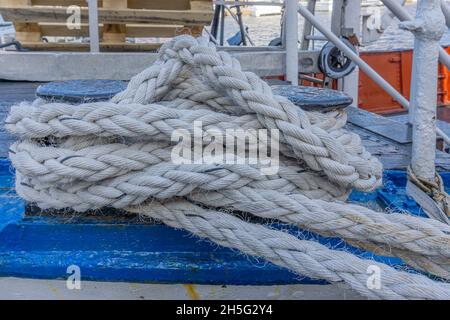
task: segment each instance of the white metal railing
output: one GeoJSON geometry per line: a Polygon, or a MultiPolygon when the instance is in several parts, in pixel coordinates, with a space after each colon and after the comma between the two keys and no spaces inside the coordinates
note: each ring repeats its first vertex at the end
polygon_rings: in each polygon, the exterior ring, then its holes
{"type": "MultiPolygon", "coordinates": [[[[372,68],[342,41],[333,33],[321,24],[319,20],[306,8],[299,4],[298,9],[299,13],[306,19],[330,41],[339,49],[347,55],[362,70],[375,82],[397,101],[406,109],[410,110],[410,102],[372,68]]],[[[443,131],[436,127],[436,131],[449,146],[450,144],[450,139],[443,131]]],[[[448,57],[448,55],[444,49],[445,56],[448,57]]],[[[438,93],[434,92],[435,96],[438,93]]]]}
{"type": "MultiPolygon", "coordinates": [[[[308,9],[299,4],[298,10],[308,22],[318,30],[353,61],[374,81],[379,85],[405,108],[408,110],[412,127],[412,143],[411,164],[408,170],[408,177],[406,189],[407,194],[416,200],[429,217],[448,223],[450,196],[445,192],[442,180],[436,173],[435,165],[436,155],[436,138],[437,134],[442,137],[446,144],[450,145],[450,138],[436,126],[438,77],[438,60],[440,59],[447,68],[450,66],[450,58],[446,51],[440,46],[440,40],[445,31],[445,26],[450,24],[450,11],[444,0],[418,0],[415,20],[411,17],[397,1],[391,0],[380,0],[396,15],[403,21],[400,27],[413,33],[415,38],[414,43],[411,83],[410,102],[365,62],[331,31],[324,27],[308,9]]],[[[360,3],[355,5],[355,10],[359,12],[360,3]]]]}
{"type": "MultiPolygon", "coordinates": [[[[437,92],[438,66],[439,48],[443,51],[439,42],[445,31],[445,18],[442,12],[440,0],[420,0],[417,5],[417,10],[416,19],[404,22],[400,26],[401,28],[412,32],[415,37],[412,72],[410,112],[412,116],[410,118],[414,124],[413,127],[412,160],[411,164],[412,172],[418,177],[426,181],[435,182],[435,165],[436,133],[437,129],[436,124],[437,92]]],[[[448,58],[447,54],[444,50],[444,56],[448,58]]]]}
{"type": "Polygon", "coordinates": [[[298,57],[298,42],[299,38],[298,31],[298,14],[297,12],[298,0],[285,0],[285,11],[284,15],[285,21],[285,32],[284,45],[286,49],[286,79],[293,85],[298,85],[298,76],[299,72],[298,57]]]}
{"type": "Polygon", "coordinates": [[[98,7],[97,0],[87,0],[88,4],[89,29],[90,45],[90,52],[92,53],[99,52],[99,39],[98,18],[98,7]]]}
{"type": "Polygon", "coordinates": [[[279,2],[265,1],[228,1],[218,0],[214,0],[214,4],[223,5],[229,5],[234,6],[238,5],[243,6],[284,6],[284,3],[280,1],[279,2]]]}

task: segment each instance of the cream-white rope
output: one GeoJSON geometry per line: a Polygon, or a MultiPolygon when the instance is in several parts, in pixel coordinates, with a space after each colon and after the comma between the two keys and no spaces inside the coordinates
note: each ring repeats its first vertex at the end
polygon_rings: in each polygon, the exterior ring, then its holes
{"type": "Polygon", "coordinates": [[[367,265],[376,263],[343,252],[332,250],[311,241],[300,240],[262,225],[247,223],[230,215],[219,212],[221,208],[243,211],[259,216],[294,224],[327,236],[340,236],[354,245],[380,253],[398,256],[414,267],[450,280],[450,226],[435,221],[402,214],[384,214],[363,207],[342,202],[353,188],[369,192],[381,185],[382,167],[379,161],[365,150],[359,137],[343,128],[346,118],[345,113],[337,111],[326,114],[304,111],[284,98],[273,94],[269,86],[254,74],[242,71],[239,62],[226,53],[218,51],[203,38],[180,36],[162,46],[156,63],[131,79],[127,88],[109,101],[76,105],[38,101],[13,106],[6,122],[6,129],[22,138],[10,148],[10,158],[16,169],[16,189],[19,195],[43,208],[71,208],[81,211],[109,206],[121,208],[159,219],[171,226],[183,228],[217,243],[259,256],[307,276],[345,282],[359,292],[371,298],[450,298],[449,285],[415,274],[397,271],[382,264],[386,279],[381,290],[374,292],[366,287],[367,265]],[[276,175],[264,176],[255,165],[178,165],[171,162],[171,135],[176,128],[192,132],[194,121],[201,121],[206,136],[211,128],[225,136],[228,129],[278,129],[280,133],[280,168],[276,175]],[[219,211],[203,210],[198,204],[214,207],[219,211]]]}

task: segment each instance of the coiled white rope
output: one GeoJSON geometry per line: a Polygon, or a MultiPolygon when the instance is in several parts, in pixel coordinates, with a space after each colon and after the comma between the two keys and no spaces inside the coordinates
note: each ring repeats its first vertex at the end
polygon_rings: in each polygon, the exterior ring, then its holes
{"type": "Polygon", "coordinates": [[[379,161],[365,150],[358,136],[343,129],[346,115],[338,111],[327,115],[304,111],[282,97],[273,95],[269,86],[254,74],[242,71],[238,62],[226,53],[220,52],[203,38],[180,36],[163,45],[156,63],[131,79],[127,88],[108,102],[82,104],[46,103],[42,100],[13,106],[6,122],[6,129],[22,138],[10,149],[10,157],[16,169],[16,189],[19,195],[43,208],[71,208],[81,211],[109,206],[120,208],[158,219],[172,226],[185,229],[222,245],[238,249],[248,254],[259,256],[307,276],[335,281],[343,281],[362,294],[371,298],[413,298],[450,299],[450,284],[431,280],[423,275],[397,271],[387,266],[343,252],[329,249],[315,242],[302,240],[262,225],[247,223],[229,214],[204,209],[197,205],[244,211],[261,217],[280,220],[326,235],[342,237],[354,245],[380,253],[398,256],[414,267],[450,280],[450,227],[437,221],[400,214],[384,214],[362,207],[341,202],[353,188],[369,192],[381,185],[382,167],[379,161]],[[202,121],[205,136],[211,128],[225,136],[228,129],[278,129],[280,134],[281,165],[277,175],[263,176],[255,165],[177,165],[170,162],[171,136],[175,128],[193,132],[193,121],[202,121]],[[374,290],[366,288],[367,268],[371,264],[380,266],[383,271],[382,289],[374,290]]]}

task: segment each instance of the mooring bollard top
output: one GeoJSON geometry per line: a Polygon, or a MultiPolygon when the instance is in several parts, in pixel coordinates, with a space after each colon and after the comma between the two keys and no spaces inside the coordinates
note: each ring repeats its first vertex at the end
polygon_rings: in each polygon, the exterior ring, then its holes
{"type": "MultiPolygon", "coordinates": [[[[118,93],[126,89],[127,82],[118,80],[68,80],[70,81],[49,82],[38,87],[36,91],[37,96],[50,101],[60,101],[76,103],[81,103],[108,100],[118,93]]],[[[343,92],[335,90],[314,87],[286,85],[275,85],[271,86],[274,94],[283,96],[287,98],[296,105],[306,110],[325,112],[347,107],[352,103],[353,99],[343,92]]]]}
{"type": "Polygon", "coordinates": [[[304,86],[282,85],[271,85],[274,94],[286,97],[287,98],[296,105],[305,110],[314,111],[326,112],[347,107],[353,102],[353,99],[345,93],[340,91],[329,89],[304,86]]]}
{"type": "Polygon", "coordinates": [[[68,80],[70,81],[50,82],[42,85],[37,88],[36,93],[37,96],[47,100],[56,101],[61,101],[79,103],[108,100],[118,93],[124,90],[127,86],[127,82],[118,80],[68,80]]]}

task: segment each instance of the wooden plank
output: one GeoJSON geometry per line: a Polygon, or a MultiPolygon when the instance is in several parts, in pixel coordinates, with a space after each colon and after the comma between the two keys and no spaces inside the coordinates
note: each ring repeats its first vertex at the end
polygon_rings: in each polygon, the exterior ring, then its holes
{"type": "MultiPolygon", "coordinates": [[[[115,10],[99,8],[98,13],[99,22],[106,23],[126,24],[127,23],[146,23],[159,24],[182,25],[207,25],[211,22],[213,11],[189,10],[150,10],[144,9],[140,10],[134,9],[121,9],[115,10]]],[[[38,7],[16,6],[0,7],[0,12],[5,20],[21,22],[65,22],[68,16],[65,7],[38,7]]],[[[88,12],[87,8],[81,8],[81,18],[82,22],[88,22],[88,12]]]]}
{"type": "MultiPolygon", "coordinates": [[[[16,39],[19,41],[41,41],[41,35],[40,30],[38,24],[34,23],[25,23],[14,21],[13,22],[16,32],[16,39]]],[[[0,8],[3,7],[18,5],[23,6],[31,6],[31,0],[0,0],[0,8]]]]}
{"type": "MultiPolygon", "coordinates": [[[[277,285],[294,283],[317,284],[325,284],[325,281],[299,276],[285,269],[253,257],[245,256],[227,248],[221,247],[193,236],[186,231],[174,229],[164,225],[139,222],[137,217],[126,220],[115,217],[109,220],[98,217],[74,217],[70,220],[64,219],[64,215],[21,218],[24,213],[23,200],[12,196],[1,196],[0,201],[0,209],[8,214],[8,219],[0,223],[0,271],[2,275],[24,278],[50,278],[63,279],[67,274],[67,266],[74,264],[81,268],[83,280],[110,281],[122,281],[152,283],[185,283],[231,285],[277,285]]],[[[341,248],[345,245],[341,240],[330,239],[330,243],[335,247],[341,248]]],[[[300,236],[308,238],[310,234],[303,232],[300,236]]]]}
{"type": "MultiPolygon", "coordinates": [[[[33,101],[36,97],[35,92],[37,87],[43,83],[39,82],[20,82],[4,81],[0,80],[0,107],[0,112],[4,113],[9,111],[9,106],[6,110],[4,107],[23,101],[33,101]]],[[[3,126],[0,127],[4,130],[3,126]]]]}
{"type": "MultiPolygon", "coordinates": [[[[367,151],[378,158],[382,162],[384,170],[405,170],[411,162],[411,143],[402,144],[353,124],[351,123],[347,123],[346,128],[360,136],[363,144],[367,151]]],[[[436,170],[440,172],[450,172],[450,154],[437,150],[436,151],[436,160],[435,162],[436,170]]]]}
{"type": "Polygon", "coordinates": [[[127,37],[172,37],[176,35],[176,30],[183,26],[173,25],[159,25],[137,24],[126,24],[126,33],[127,37]]]}
{"type": "Polygon", "coordinates": [[[0,0],[0,7],[17,6],[31,6],[31,0],[0,0]]]}
{"type": "MultiPolygon", "coordinates": [[[[170,25],[139,24],[126,24],[126,37],[172,37],[175,35],[178,28],[182,28],[184,26],[170,25]]],[[[41,34],[44,36],[56,36],[79,37],[85,37],[89,36],[88,24],[85,23],[81,24],[81,29],[68,29],[64,23],[39,23],[41,34]]],[[[101,35],[103,32],[103,24],[99,24],[99,34],[101,35]]]]}
{"type": "Polygon", "coordinates": [[[41,31],[39,25],[36,23],[30,23],[14,22],[14,26],[16,31],[16,39],[21,42],[32,41],[40,41],[41,39],[41,31]]]}
{"type": "Polygon", "coordinates": [[[356,108],[347,108],[348,116],[348,121],[353,124],[377,134],[393,140],[399,143],[403,144],[412,142],[412,136],[411,127],[404,123],[401,123],[385,117],[367,111],[362,109],[356,108]]]}
{"type": "MultiPolygon", "coordinates": [[[[203,26],[188,25],[183,28],[177,30],[177,35],[184,34],[193,35],[191,36],[197,37],[201,36],[203,31],[203,26]]],[[[197,1],[190,1],[189,4],[191,10],[196,10],[209,11],[213,9],[211,1],[199,0],[195,0],[197,1]]]]}
{"type": "Polygon", "coordinates": [[[203,26],[183,26],[185,27],[177,28],[175,36],[176,35],[180,35],[184,34],[191,35],[195,37],[197,37],[201,36],[203,30],[203,26]]]}
{"type": "MultiPolygon", "coordinates": [[[[193,9],[191,4],[192,0],[150,0],[152,1],[144,0],[128,0],[128,8],[139,9],[150,9],[173,10],[186,10],[193,9]]],[[[201,2],[205,3],[209,5],[209,10],[213,9],[212,8],[212,0],[194,0],[197,2],[201,2]]]]}
{"type": "MultiPolygon", "coordinates": [[[[89,43],[78,43],[56,42],[25,42],[21,44],[25,48],[34,51],[77,51],[75,52],[89,51],[89,43]]],[[[151,51],[155,51],[162,45],[158,43],[123,43],[100,43],[100,48],[102,51],[117,52],[128,52],[151,51]]]]}
{"type": "Polygon", "coordinates": [[[173,10],[186,10],[190,9],[189,0],[150,0],[152,1],[144,0],[128,0],[128,8],[139,9],[150,9],[173,10]]]}
{"type": "Polygon", "coordinates": [[[190,8],[188,9],[195,10],[205,10],[205,11],[214,9],[211,1],[206,1],[196,0],[194,1],[190,1],[190,8]]]}
{"type": "MultiPolygon", "coordinates": [[[[32,4],[32,5],[45,6],[69,6],[73,5],[83,7],[87,7],[88,5],[86,0],[31,0],[32,4]]],[[[102,0],[99,0],[99,7],[101,4],[102,0]]]]}
{"type": "MultiPolygon", "coordinates": [[[[105,23],[103,27],[103,34],[102,41],[105,43],[112,43],[125,42],[126,32],[126,24],[109,24],[105,23]]],[[[122,9],[127,9],[127,0],[103,0],[103,8],[108,9],[115,9],[113,10],[122,9]]]]}
{"type": "MultiPolygon", "coordinates": [[[[191,2],[196,2],[195,6],[202,6],[201,2],[210,8],[212,8],[212,0],[197,0],[193,1],[185,0],[142,0],[128,0],[128,8],[137,9],[150,9],[173,10],[183,10],[194,9],[191,2]]],[[[49,6],[65,6],[76,5],[82,7],[87,7],[87,0],[31,0],[32,5],[49,6]]],[[[102,0],[99,0],[98,6],[101,7],[103,6],[102,0]]]]}
{"type": "MultiPolygon", "coordinates": [[[[39,23],[40,29],[43,36],[58,37],[58,36],[65,37],[85,37],[89,36],[89,28],[87,23],[81,24],[81,29],[68,29],[66,24],[62,23],[39,23]]],[[[103,28],[99,27],[99,35],[101,32],[103,28]]]]}

